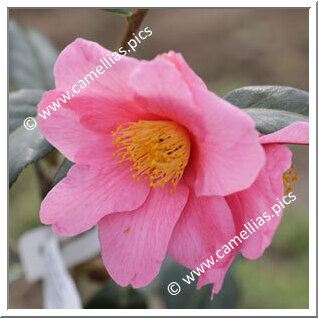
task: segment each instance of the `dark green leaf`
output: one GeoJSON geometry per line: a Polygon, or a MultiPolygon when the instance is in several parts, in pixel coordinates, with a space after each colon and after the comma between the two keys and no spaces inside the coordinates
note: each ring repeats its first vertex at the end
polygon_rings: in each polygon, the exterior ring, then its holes
{"type": "Polygon", "coordinates": [[[297,121],[309,121],[307,116],[292,112],[281,110],[272,109],[252,108],[248,108],[250,109],[245,109],[246,113],[250,115],[253,119],[255,121],[256,129],[263,134],[269,134],[281,129],[297,121]]]}
{"type": "Polygon", "coordinates": [[[213,309],[222,308],[235,308],[237,297],[237,287],[233,278],[230,273],[228,273],[223,285],[222,290],[216,295],[214,297],[213,301],[211,301],[212,284],[204,286],[200,290],[196,290],[197,280],[189,285],[181,280],[190,273],[190,270],[174,262],[163,272],[163,282],[164,286],[168,286],[169,282],[178,281],[182,289],[178,295],[170,295],[166,289],[163,295],[167,306],[167,307],[172,309],[177,308],[215,308],[213,309]]]}
{"type": "Polygon", "coordinates": [[[294,88],[282,86],[248,86],[233,90],[224,96],[223,98],[235,105],[241,108],[255,108],[272,109],[283,110],[308,116],[309,112],[309,98],[308,93],[302,90],[294,88]]]}
{"type": "Polygon", "coordinates": [[[54,87],[53,66],[56,60],[58,53],[48,39],[36,31],[24,31],[15,21],[9,21],[9,75],[11,83],[16,90],[25,88],[46,90],[54,87]]]}
{"type": "Polygon", "coordinates": [[[309,98],[308,93],[302,90],[283,86],[248,86],[233,90],[224,96],[224,99],[241,108],[251,116],[255,120],[257,130],[264,134],[272,133],[287,126],[296,121],[308,121],[309,107],[309,98]]]}
{"type": "Polygon", "coordinates": [[[85,307],[85,309],[146,309],[147,307],[145,298],[137,289],[135,290],[130,287],[121,287],[113,282],[108,282],[101,290],[92,297],[85,307]]]}
{"type": "Polygon", "coordinates": [[[23,89],[9,94],[9,133],[16,129],[23,124],[25,118],[30,117],[35,117],[37,114],[37,104],[40,102],[43,92],[42,90],[35,90],[23,89]]]}
{"type": "Polygon", "coordinates": [[[28,130],[22,125],[12,133],[9,137],[9,185],[11,186],[18,176],[24,167],[28,166],[27,165],[40,159],[47,155],[53,148],[45,139],[38,126],[32,130],[28,130]]]}
{"type": "Polygon", "coordinates": [[[212,302],[211,300],[212,284],[204,286],[200,290],[196,290],[198,278],[189,285],[181,279],[184,278],[190,273],[190,269],[184,267],[175,262],[169,257],[167,257],[163,264],[160,272],[156,279],[148,286],[141,289],[146,295],[150,293],[162,298],[162,299],[165,304],[166,308],[173,309],[181,308],[190,309],[227,308],[235,308],[237,301],[237,285],[231,273],[231,268],[228,272],[223,284],[222,290],[216,295],[215,294],[212,302]],[[176,282],[180,285],[181,289],[180,293],[176,295],[172,295],[168,292],[167,287],[172,282],[176,282]]]}
{"type": "Polygon", "coordinates": [[[53,182],[53,186],[54,186],[64,178],[67,174],[69,170],[74,163],[68,160],[69,159],[64,159],[64,160],[59,169],[57,173],[54,178],[53,182]]]}
{"type": "Polygon", "coordinates": [[[101,9],[102,11],[114,13],[121,15],[127,16],[131,16],[132,14],[132,10],[126,9],[101,9]]]}
{"type": "Polygon", "coordinates": [[[36,30],[31,30],[31,29],[27,31],[29,38],[31,45],[32,45],[42,71],[42,75],[45,83],[46,89],[51,89],[55,88],[55,82],[53,70],[56,61],[58,56],[58,51],[53,45],[48,38],[41,33],[36,30]]]}

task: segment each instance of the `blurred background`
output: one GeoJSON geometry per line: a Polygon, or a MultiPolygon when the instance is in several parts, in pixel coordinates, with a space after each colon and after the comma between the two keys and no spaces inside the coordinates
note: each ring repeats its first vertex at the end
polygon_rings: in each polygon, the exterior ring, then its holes
{"type": "MultiPolygon", "coordinates": [[[[249,85],[281,85],[290,86],[308,91],[308,17],[309,11],[302,9],[152,9],[147,14],[140,28],[148,26],[154,34],[138,45],[134,56],[140,59],[152,59],[158,54],[172,50],[181,52],[194,71],[203,79],[210,89],[221,96],[238,87],[249,85]]],[[[225,284],[223,295],[217,295],[213,308],[308,308],[308,146],[293,146],[294,160],[300,179],[295,185],[296,202],[285,210],[284,217],[271,245],[260,260],[249,261],[239,257],[232,267],[225,284]]],[[[17,249],[17,243],[21,235],[27,231],[40,225],[38,213],[43,189],[41,169],[47,171],[49,176],[53,177],[63,159],[61,155],[55,151],[35,165],[33,164],[24,169],[10,190],[9,234],[10,238],[10,287],[9,308],[42,308],[42,287],[40,282],[30,284],[24,279],[17,249]]],[[[95,9],[27,9],[9,9],[9,19],[17,22],[21,27],[34,29],[46,36],[59,51],[78,37],[94,41],[111,50],[116,50],[120,44],[127,23],[125,17],[95,9]]],[[[208,300],[211,288],[196,292],[194,283],[185,299],[178,298],[175,303],[171,303],[171,299],[164,299],[167,295],[164,275],[159,277],[154,284],[161,286],[156,292],[136,292],[129,288],[121,288],[114,285],[103,266],[101,259],[97,257],[70,270],[86,308],[212,308],[208,300]]],[[[176,267],[180,278],[182,269],[176,267]]],[[[10,85],[12,91],[16,89],[14,85],[10,85]]]]}

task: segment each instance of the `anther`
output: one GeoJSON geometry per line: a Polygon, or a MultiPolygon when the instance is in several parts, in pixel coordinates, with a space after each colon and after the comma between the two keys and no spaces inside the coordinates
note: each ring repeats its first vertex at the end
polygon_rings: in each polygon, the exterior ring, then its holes
{"type": "Polygon", "coordinates": [[[143,177],[151,181],[149,186],[155,188],[159,185],[162,189],[170,181],[175,189],[182,176],[189,159],[191,146],[188,133],[182,126],[170,121],[147,121],[139,120],[138,122],[121,125],[116,129],[116,132],[112,131],[112,136],[116,138],[113,144],[119,149],[112,155],[120,157],[120,162],[128,161],[134,164],[129,168],[133,173],[132,177],[138,181],[143,177]]]}

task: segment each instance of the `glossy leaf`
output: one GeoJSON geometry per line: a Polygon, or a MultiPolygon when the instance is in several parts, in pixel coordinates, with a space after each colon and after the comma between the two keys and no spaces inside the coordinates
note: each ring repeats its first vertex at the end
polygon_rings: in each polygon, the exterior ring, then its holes
{"type": "Polygon", "coordinates": [[[115,283],[110,280],[105,286],[92,297],[86,305],[85,309],[147,309],[146,298],[137,290],[139,289],[134,289],[129,286],[127,287],[121,287],[115,283]]]}
{"type": "Polygon", "coordinates": [[[54,149],[45,139],[43,135],[38,126],[32,130],[28,130],[22,125],[12,133],[9,137],[9,185],[11,186],[18,176],[24,167],[31,163],[36,161],[44,157],[51,151],[54,149]]]}
{"type": "Polygon", "coordinates": [[[54,66],[58,56],[59,52],[50,41],[50,40],[37,30],[28,30],[27,34],[34,49],[34,51],[37,56],[38,62],[42,70],[42,75],[45,83],[46,89],[51,89],[55,88],[54,70],[54,66]]]}
{"type": "Polygon", "coordinates": [[[14,21],[9,21],[9,76],[10,82],[15,90],[17,90],[25,88],[46,90],[54,87],[53,66],[58,55],[57,51],[48,39],[38,32],[36,31],[27,31],[22,28],[14,21]]]}
{"type": "Polygon", "coordinates": [[[54,178],[53,182],[53,186],[54,186],[64,178],[65,178],[69,170],[74,163],[68,160],[69,159],[64,159],[64,160],[61,165],[59,169],[54,178]]]}
{"type": "Polygon", "coordinates": [[[308,122],[308,117],[297,113],[282,110],[268,109],[254,108],[250,108],[245,110],[253,119],[255,121],[256,129],[263,134],[269,134],[281,129],[297,121],[304,121],[308,122]]]}
{"type": "Polygon", "coordinates": [[[264,134],[272,133],[287,126],[296,121],[308,121],[309,107],[309,97],[308,93],[302,90],[294,88],[282,86],[248,86],[233,90],[224,96],[224,99],[241,108],[249,114],[255,121],[257,130],[264,134]]]}
{"type": "Polygon", "coordinates": [[[230,308],[235,308],[238,299],[237,294],[237,285],[231,273],[231,268],[228,272],[223,284],[222,290],[216,295],[214,297],[213,301],[211,301],[212,284],[204,286],[199,290],[196,289],[197,279],[189,285],[181,280],[190,274],[190,269],[184,267],[174,261],[171,257],[167,257],[162,266],[160,273],[150,285],[140,289],[145,295],[152,294],[158,297],[160,297],[166,308],[172,309],[176,309],[180,308],[189,309],[230,308]],[[172,282],[176,282],[181,286],[181,291],[176,295],[172,295],[168,292],[167,287],[172,282]]]}
{"type": "Polygon", "coordinates": [[[23,89],[9,94],[9,133],[16,129],[23,124],[25,118],[30,117],[35,117],[37,114],[37,104],[40,102],[43,92],[42,90],[23,89]]]}
{"type": "Polygon", "coordinates": [[[309,112],[309,97],[308,93],[302,90],[290,87],[282,86],[248,86],[236,89],[226,94],[223,98],[235,105],[241,108],[252,108],[275,109],[288,111],[308,116],[309,112]]]}

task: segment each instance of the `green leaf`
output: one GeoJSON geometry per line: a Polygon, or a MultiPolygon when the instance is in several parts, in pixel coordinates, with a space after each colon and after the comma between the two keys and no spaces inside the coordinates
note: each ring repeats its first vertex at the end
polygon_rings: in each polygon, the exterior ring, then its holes
{"type": "Polygon", "coordinates": [[[59,169],[54,178],[53,182],[53,186],[54,186],[64,178],[67,174],[69,170],[74,163],[68,160],[69,159],[64,159],[64,160],[61,165],[59,169]]]}
{"type": "Polygon", "coordinates": [[[54,149],[45,139],[43,135],[38,126],[32,130],[28,130],[22,125],[12,133],[9,137],[9,183],[10,187],[16,179],[24,167],[31,163],[36,161],[44,157],[51,151],[54,149]]]}
{"type": "Polygon", "coordinates": [[[37,31],[26,31],[20,27],[15,21],[9,21],[9,72],[10,82],[16,90],[25,88],[46,90],[54,87],[53,67],[59,52],[54,47],[49,40],[37,31]]]}
{"type": "Polygon", "coordinates": [[[40,102],[43,92],[42,90],[23,89],[9,94],[9,133],[16,129],[23,124],[25,118],[30,117],[35,117],[37,114],[37,104],[40,102]]]}
{"type": "Polygon", "coordinates": [[[251,116],[255,120],[257,130],[264,134],[272,133],[287,126],[296,121],[308,121],[309,107],[309,98],[308,93],[302,90],[294,88],[282,86],[248,86],[233,90],[224,96],[223,98],[233,104],[241,108],[251,116]]]}
{"type": "Polygon", "coordinates": [[[308,93],[302,90],[290,87],[280,86],[248,86],[236,89],[226,94],[223,98],[233,104],[241,108],[258,108],[271,109],[284,110],[308,116],[309,112],[309,98],[308,93]]]}
{"type": "Polygon", "coordinates": [[[131,16],[132,14],[132,10],[128,9],[101,9],[102,11],[109,12],[121,15],[127,16],[131,16]]]}
{"type": "Polygon", "coordinates": [[[184,308],[186,309],[235,308],[238,299],[237,292],[237,285],[231,273],[231,268],[228,272],[224,281],[222,289],[217,295],[216,294],[211,302],[212,284],[204,286],[199,290],[196,289],[198,279],[194,274],[195,280],[189,285],[181,279],[187,277],[185,276],[190,274],[191,270],[182,266],[174,261],[171,257],[168,256],[163,263],[160,273],[150,285],[140,289],[146,295],[151,294],[161,298],[164,303],[166,308],[173,309],[184,308]],[[167,287],[172,282],[177,282],[180,286],[181,289],[178,295],[172,295],[168,292],[167,287]]]}
{"type": "Polygon", "coordinates": [[[254,108],[250,108],[245,110],[248,115],[254,120],[257,130],[263,134],[269,134],[281,129],[297,121],[304,121],[308,122],[308,117],[297,113],[282,110],[270,109],[254,108]]]}
{"type": "Polygon", "coordinates": [[[39,31],[30,29],[27,33],[31,44],[37,57],[39,65],[42,71],[42,75],[47,89],[51,89],[55,88],[55,84],[54,71],[53,73],[55,63],[59,54],[58,50],[56,48],[47,37],[46,37],[41,33],[39,31]]]}
{"type": "Polygon", "coordinates": [[[197,280],[189,285],[181,279],[189,275],[190,271],[189,269],[182,266],[173,261],[172,265],[170,259],[170,266],[163,271],[163,283],[165,287],[171,282],[178,281],[181,287],[181,292],[177,295],[170,295],[166,289],[163,295],[167,306],[167,307],[172,309],[177,308],[212,308],[216,309],[219,308],[234,308],[237,300],[237,287],[231,274],[228,272],[223,284],[222,290],[218,294],[214,296],[213,303],[211,300],[212,284],[204,286],[199,290],[196,289],[197,280]]]}
{"type": "Polygon", "coordinates": [[[43,91],[54,87],[53,67],[57,57],[58,53],[49,40],[37,31],[24,31],[15,21],[9,21],[9,70],[10,82],[15,89],[23,89],[10,94],[9,99],[9,130],[10,134],[9,141],[9,184],[12,185],[23,168],[29,164],[42,158],[48,154],[53,148],[45,139],[38,127],[33,130],[27,130],[23,125],[24,119],[28,117],[35,117],[37,112],[36,107],[41,98],[43,91]]]}
{"type": "Polygon", "coordinates": [[[130,286],[124,288],[119,286],[110,280],[105,286],[92,297],[86,305],[84,309],[147,309],[146,298],[136,289],[131,288],[130,286]]]}

